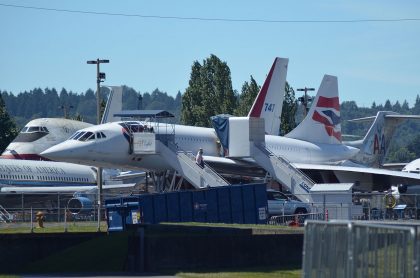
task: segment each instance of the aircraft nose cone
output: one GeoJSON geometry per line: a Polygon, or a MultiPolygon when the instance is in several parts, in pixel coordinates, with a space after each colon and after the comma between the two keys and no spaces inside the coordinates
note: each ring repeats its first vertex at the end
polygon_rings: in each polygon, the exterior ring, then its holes
{"type": "Polygon", "coordinates": [[[46,158],[57,161],[65,161],[67,160],[65,159],[69,157],[71,152],[67,150],[60,144],[58,144],[42,152],[40,155],[46,158]]]}

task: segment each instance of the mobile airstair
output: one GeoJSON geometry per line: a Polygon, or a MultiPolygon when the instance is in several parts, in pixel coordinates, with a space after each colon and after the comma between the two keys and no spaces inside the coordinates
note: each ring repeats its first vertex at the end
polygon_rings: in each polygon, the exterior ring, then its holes
{"type": "Polygon", "coordinates": [[[13,218],[13,217],[1,204],[0,207],[0,223],[5,223],[10,222],[13,218]]]}
{"type": "Polygon", "coordinates": [[[310,190],[315,183],[310,178],[297,168],[293,166],[293,164],[285,158],[281,156],[277,156],[267,149],[263,143],[253,143],[251,146],[251,156],[256,162],[259,165],[263,168],[270,174],[272,178],[281,183],[283,186],[300,200],[304,202],[312,202],[312,198],[310,194],[310,190]]]}
{"type": "Polygon", "coordinates": [[[156,139],[156,152],[165,158],[165,159],[176,172],[192,184],[195,188],[199,189],[209,187],[215,187],[229,185],[229,183],[224,179],[215,171],[211,167],[206,164],[204,168],[201,168],[195,161],[195,157],[193,153],[180,150],[177,147],[174,143],[170,142],[166,145],[160,141],[156,139]]]}

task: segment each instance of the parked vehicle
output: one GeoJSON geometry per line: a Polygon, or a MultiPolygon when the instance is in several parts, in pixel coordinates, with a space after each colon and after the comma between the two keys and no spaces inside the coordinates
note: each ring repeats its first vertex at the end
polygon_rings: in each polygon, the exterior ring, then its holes
{"type": "Polygon", "coordinates": [[[279,191],[268,189],[267,192],[268,212],[269,216],[278,215],[306,214],[311,212],[311,208],[310,205],[297,200],[294,200],[290,198],[283,193],[279,191]]]}

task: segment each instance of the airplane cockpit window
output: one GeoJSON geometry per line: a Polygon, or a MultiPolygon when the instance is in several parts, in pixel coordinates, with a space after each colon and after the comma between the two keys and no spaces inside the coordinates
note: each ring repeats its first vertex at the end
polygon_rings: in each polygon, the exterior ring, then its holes
{"type": "Polygon", "coordinates": [[[67,140],[71,140],[79,134],[79,132],[76,132],[70,136],[67,140]]]}
{"type": "Polygon", "coordinates": [[[75,140],[81,141],[85,141],[94,140],[95,138],[95,134],[92,132],[87,132],[85,133],[77,139],[75,140]]]}
{"type": "Polygon", "coordinates": [[[25,131],[26,133],[43,132],[47,133],[49,132],[47,128],[42,126],[30,126],[32,127],[28,127],[25,131]]]}
{"type": "Polygon", "coordinates": [[[97,131],[96,136],[97,139],[106,138],[105,134],[102,132],[98,132],[97,131]]]}
{"type": "Polygon", "coordinates": [[[42,126],[25,126],[20,132],[13,142],[33,142],[49,134],[49,132],[47,128],[42,126]]]}
{"type": "Polygon", "coordinates": [[[85,132],[77,132],[73,137],[72,139],[74,140],[78,140],[84,133],[85,135],[85,132]]]}

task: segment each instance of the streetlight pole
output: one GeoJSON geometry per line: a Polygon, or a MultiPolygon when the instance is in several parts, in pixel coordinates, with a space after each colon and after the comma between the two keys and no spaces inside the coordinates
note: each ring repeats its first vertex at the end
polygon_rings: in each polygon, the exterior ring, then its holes
{"type": "Polygon", "coordinates": [[[300,88],[296,90],[299,91],[304,91],[304,95],[303,97],[299,97],[298,99],[304,106],[304,117],[306,117],[308,110],[308,101],[313,99],[310,97],[308,97],[307,92],[310,91],[315,91],[315,88],[310,88],[304,87],[306,88],[300,88]]]}
{"type": "MultiPolygon", "coordinates": [[[[103,63],[109,63],[109,60],[101,59],[97,58],[96,60],[91,60],[87,61],[87,64],[96,64],[97,66],[97,93],[96,91],[97,97],[97,124],[99,125],[101,123],[100,102],[101,104],[100,89],[100,83],[104,81],[106,76],[105,73],[100,72],[100,64],[103,63]]],[[[99,232],[100,230],[101,211],[102,197],[102,169],[101,167],[97,167],[97,176],[98,198],[98,226],[97,228],[99,232]]]]}

